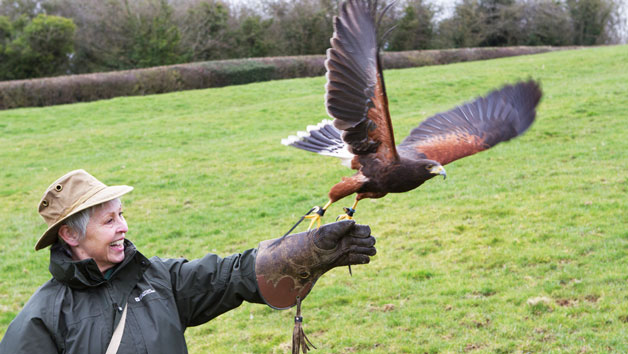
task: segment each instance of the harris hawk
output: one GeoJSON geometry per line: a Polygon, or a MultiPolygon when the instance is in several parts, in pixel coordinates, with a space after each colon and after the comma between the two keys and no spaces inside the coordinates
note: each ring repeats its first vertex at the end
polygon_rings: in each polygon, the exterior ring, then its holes
{"type": "MultiPolygon", "coordinates": [[[[307,132],[301,132],[282,140],[283,144],[324,155],[337,157],[343,160],[343,164],[357,171],[353,176],[345,177],[331,188],[328,195],[329,201],[322,207],[313,207],[314,214],[305,217],[311,219],[310,228],[316,223],[320,224],[320,219],[331,204],[351,194],[357,194],[352,208],[344,208],[346,213],[338,218],[352,218],[359,200],[366,198],[380,198],[389,193],[399,193],[413,190],[431,178],[440,175],[446,176],[443,166],[454,161],[490,148],[501,142],[517,137],[528,129],[535,119],[535,109],[542,95],[539,84],[532,80],[519,82],[493,91],[484,96],[428,118],[418,125],[399,145],[395,144],[378,43],[376,19],[377,1],[347,0],[342,4],[339,16],[334,17],[334,31],[325,63],[327,78],[325,100],[327,113],[333,120],[324,120],[316,126],[307,126],[307,132]]],[[[390,5],[382,13],[378,22],[390,5]]]]}

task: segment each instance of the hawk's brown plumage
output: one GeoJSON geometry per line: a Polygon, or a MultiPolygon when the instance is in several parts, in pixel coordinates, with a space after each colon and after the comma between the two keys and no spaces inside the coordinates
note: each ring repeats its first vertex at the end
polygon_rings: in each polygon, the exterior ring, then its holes
{"type": "Polygon", "coordinates": [[[357,193],[356,200],[382,197],[391,192],[404,192],[414,189],[437,174],[444,174],[443,165],[487,149],[499,143],[515,137],[526,131],[535,119],[535,109],[542,95],[539,85],[532,80],[505,86],[473,101],[428,118],[410,133],[401,144],[395,146],[393,131],[377,42],[375,18],[377,2],[361,0],[348,0],[342,4],[339,16],[334,19],[334,32],[326,59],[327,79],[325,101],[328,114],[334,118],[333,122],[324,121],[317,126],[308,127],[308,132],[282,140],[284,144],[327,155],[340,157],[350,162],[349,166],[358,171],[354,176],[344,178],[329,191],[330,204],[351,194],[357,193]]]}

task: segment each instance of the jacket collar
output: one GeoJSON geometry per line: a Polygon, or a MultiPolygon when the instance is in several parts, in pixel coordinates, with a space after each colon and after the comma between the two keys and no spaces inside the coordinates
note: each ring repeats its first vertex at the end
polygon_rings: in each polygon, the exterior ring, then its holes
{"type": "MultiPolygon", "coordinates": [[[[56,242],[51,248],[50,253],[50,260],[49,271],[56,280],[69,286],[72,288],[81,289],[98,286],[106,282],[95,261],[92,258],[79,261],[73,260],[69,251],[56,242]]],[[[115,269],[110,279],[114,278],[117,274],[138,256],[144,260],[145,257],[139,253],[131,241],[124,239],[125,249],[125,258],[115,269]]]]}

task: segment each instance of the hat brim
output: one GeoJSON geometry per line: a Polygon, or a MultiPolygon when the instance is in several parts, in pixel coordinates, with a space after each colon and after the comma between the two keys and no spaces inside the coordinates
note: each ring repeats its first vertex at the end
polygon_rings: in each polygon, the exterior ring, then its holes
{"type": "Polygon", "coordinates": [[[35,247],[36,251],[44,248],[54,243],[57,239],[59,228],[67,218],[81,211],[96,205],[104,203],[117,198],[133,190],[133,187],[124,185],[118,186],[109,186],[98,192],[79,205],[64,217],[56,222],[47,229],[39,239],[35,247]]]}

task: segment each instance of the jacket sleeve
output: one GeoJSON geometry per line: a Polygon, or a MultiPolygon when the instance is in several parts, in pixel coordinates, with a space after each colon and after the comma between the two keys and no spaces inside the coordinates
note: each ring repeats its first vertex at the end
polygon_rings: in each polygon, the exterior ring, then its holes
{"type": "Polygon", "coordinates": [[[185,327],[200,325],[227,311],[237,307],[244,301],[256,303],[264,303],[258,289],[255,273],[255,262],[257,249],[251,249],[239,254],[235,254],[225,258],[221,258],[214,254],[208,254],[202,258],[191,261],[183,260],[173,261],[169,268],[173,290],[181,322],[185,327]]]}
{"type": "Polygon", "coordinates": [[[30,316],[26,306],[11,323],[8,328],[0,344],[0,353],[23,354],[40,353],[44,354],[55,353],[59,353],[51,335],[41,318],[30,316]]]}

